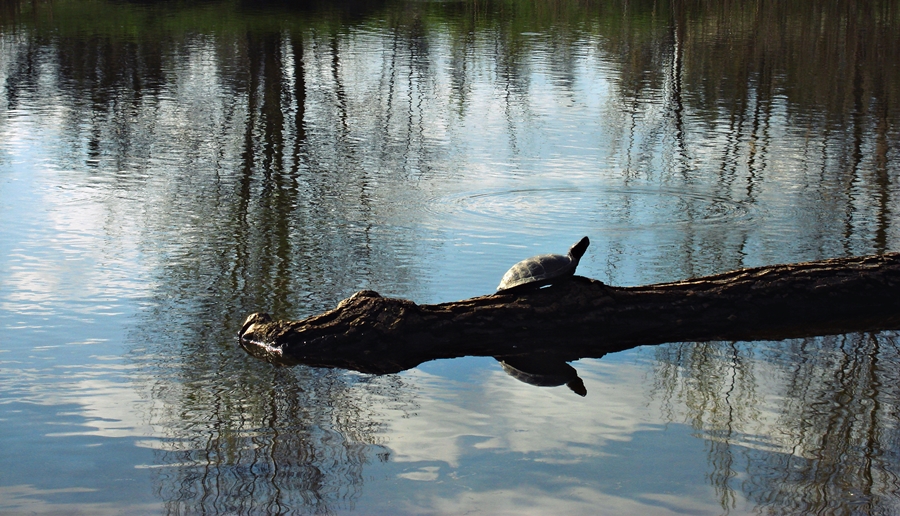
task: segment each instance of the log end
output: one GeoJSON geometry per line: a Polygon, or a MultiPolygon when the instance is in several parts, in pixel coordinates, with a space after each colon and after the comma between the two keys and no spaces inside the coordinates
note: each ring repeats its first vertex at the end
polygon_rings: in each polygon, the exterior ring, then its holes
{"type": "Polygon", "coordinates": [[[267,362],[288,365],[285,361],[281,347],[270,343],[269,341],[271,330],[273,324],[271,316],[267,313],[257,312],[248,316],[238,334],[240,346],[250,355],[267,362]]]}
{"type": "Polygon", "coordinates": [[[267,313],[260,312],[256,312],[247,317],[238,334],[239,338],[243,340],[251,338],[258,325],[269,324],[272,320],[271,316],[267,313]]]}

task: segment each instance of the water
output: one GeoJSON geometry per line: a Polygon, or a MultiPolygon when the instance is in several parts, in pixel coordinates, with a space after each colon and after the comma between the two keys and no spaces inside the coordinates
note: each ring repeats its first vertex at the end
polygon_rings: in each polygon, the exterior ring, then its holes
{"type": "Polygon", "coordinates": [[[898,8],[890,2],[853,6],[735,3],[730,8],[576,3],[400,3],[294,10],[219,2],[190,6],[88,2],[9,4],[0,11],[0,476],[0,513],[488,514],[605,514],[896,513],[898,500],[897,331],[777,342],[668,344],[575,362],[589,395],[519,383],[488,358],[435,361],[400,374],[378,377],[340,370],[271,367],[242,353],[234,336],[247,314],[261,309],[283,319],[318,314],[361,288],[429,304],[491,293],[509,265],[532,254],[563,251],[585,234],[592,240],[578,272],[619,286],[669,281],[742,267],[900,250],[897,210],[898,184],[898,8]]]}

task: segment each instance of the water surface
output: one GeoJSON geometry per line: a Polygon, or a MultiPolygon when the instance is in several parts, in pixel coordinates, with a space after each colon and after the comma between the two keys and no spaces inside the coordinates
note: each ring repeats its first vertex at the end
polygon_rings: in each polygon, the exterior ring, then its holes
{"type": "Polygon", "coordinates": [[[619,286],[668,281],[750,266],[899,251],[898,188],[900,8],[892,2],[826,4],[736,2],[722,8],[682,3],[395,2],[296,9],[225,2],[188,5],[73,1],[48,4],[6,2],[0,18],[0,513],[491,514],[705,514],[892,514],[898,508],[898,333],[854,334],[782,342],[684,343],[644,348],[575,363],[589,395],[519,383],[488,358],[431,362],[401,374],[377,377],[339,370],[272,367],[242,353],[235,336],[244,316],[261,309],[283,319],[312,316],[364,287],[427,304],[491,293],[509,265],[532,254],[563,251],[585,234],[592,240],[578,272],[619,286]]]}

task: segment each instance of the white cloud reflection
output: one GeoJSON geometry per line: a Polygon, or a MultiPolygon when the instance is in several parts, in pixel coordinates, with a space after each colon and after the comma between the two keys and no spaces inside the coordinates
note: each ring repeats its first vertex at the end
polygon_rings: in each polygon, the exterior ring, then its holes
{"type": "Polygon", "coordinates": [[[139,504],[135,503],[126,504],[108,503],[58,503],[47,501],[57,497],[72,497],[73,495],[94,493],[96,489],[75,488],[41,489],[30,485],[13,485],[9,486],[0,486],[0,513],[9,515],[16,514],[43,515],[41,514],[56,515],[64,514],[69,515],[116,516],[126,513],[131,515],[148,514],[160,514],[162,504],[154,503],[139,504]]]}
{"type": "Polygon", "coordinates": [[[648,495],[639,499],[635,499],[604,493],[585,487],[567,489],[559,492],[548,492],[528,486],[518,490],[492,490],[466,493],[452,498],[435,498],[405,507],[409,514],[480,514],[503,515],[608,515],[613,514],[650,516],[680,514],[705,515],[721,514],[722,510],[718,504],[712,504],[671,495],[648,495]]]}
{"type": "MultiPolygon", "coordinates": [[[[705,477],[705,467],[696,468],[696,453],[704,443],[692,436],[689,428],[664,421],[646,394],[647,363],[635,352],[632,362],[587,360],[574,363],[589,392],[583,399],[564,387],[540,388],[524,384],[506,375],[499,367],[483,369],[478,379],[457,379],[418,369],[403,374],[419,387],[413,414],[388,416],[387,444],[393,453],[381,479],[376,468],[361,506],[374,508],[388,502],[393,510],[407,514],[718,514],[723,511],[705,477]],[[656,453],[656,447],[681,441],[688,445],[656,453]]],[[[738,497],[735,508],[745,505],[745,499],[738,497]]]]}
{"type": "MultiPolygon", "coordinates": [[[[420,406],[415,417],[394,420],[391,424],[394,460],[401,461],[440,460],[454,467],[459,464],[460,440],[474,441],[473,448],[501,450],[523,454],[535,454],[535,460],[557,462],[597,455],[597,449],[609,440],[626,441],[636,431],[649,428],[653,423],[645,407],[646,399],[643,392],[622,388],[621,376],[643,376],[643,368],[618,365],[608,366],[600,362],[592,361],[577,365],[588,388],[588,398],[580,398],[564,387],[552,388],[539,388],[517,381],[498,368],[477,384],[465,385],[418,370],[407,373],[422,389],[417,401],[420,406]]],[[[630,382],[640,384],[639,378],[630,382]]]]}

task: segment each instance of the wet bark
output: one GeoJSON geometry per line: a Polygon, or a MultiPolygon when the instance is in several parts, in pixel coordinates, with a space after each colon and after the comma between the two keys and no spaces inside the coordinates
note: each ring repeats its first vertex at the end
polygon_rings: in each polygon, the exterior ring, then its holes
{"type": "Polygon", "coordinates": [[[564,283],[526,293],[490,295],[436,305],[419,305],[407,300],[382,297],[372,291],[362,291],[341,302],[334,310],[299,321],[273,321],[265,314],[251,314],[240,333],[241,345],[252,355],[274,363],[346,368],[369,373],[389,373],[408,369],[428,360],[466,356],[525,356],[543,352],[566,361],[599,356],[643,345],[673,342],[721,340],[771,340],[853,332],[900,329],[900,252],[883,255],[761,267],[670,283],[633,287],[614,287],[579,275],[564,283]]]}

